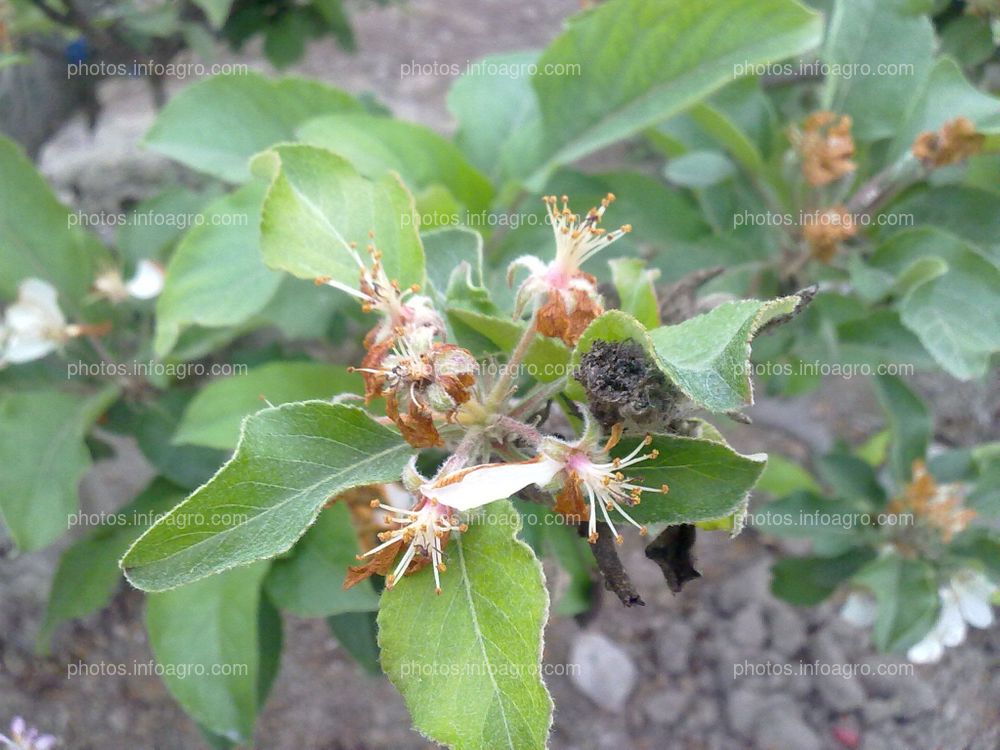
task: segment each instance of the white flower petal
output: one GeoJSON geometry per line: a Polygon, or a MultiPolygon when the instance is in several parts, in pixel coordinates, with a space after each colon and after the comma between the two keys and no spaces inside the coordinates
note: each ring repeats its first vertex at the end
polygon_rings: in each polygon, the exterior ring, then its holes
{"type": "Polygon", "coordinates": [[[58,293],[54,286],[48,282],[37,278],[25,278],[18,286],[18,302],[30,302],[38,306],[54,311],[54,315],[63,318],[57,302],[58,293]]]}
{"type": "Polygon", "coordinates": [[[388,483],[382,486],[386,500],[386,504],[400,508],[411,508],[414,503],[414,497],[399,483],[388,483]]]}
{"type": "Polygon", "coordinates": [[[542,485],[548,484],[563,465],[543,456],[524,462],[488,464],[456,471],[422,487],[421,491],[424,495],[459,511],[473,509],[493,501],[508,498],[531,483],[542,485]]]}
{"type": "Polygon", "coordinates": [[[5,314],[5,323],[12,333],[21,333],[63,329],[66,325],[66,321],[57,303],[57,293],[54,287],[47,282],[38,279],[30,278],[20,282],[17,301],[8,307],[5,314]]]}
{"type": "Polygon", "coordinates": [[[547,270],[547,266],[542,260],[535,256],[531,255],[522,255],[511,262],[508,267],[508,283],[512,284],[514,274],[518,268],[526,268],[531,276],[543,276],[547,270]]]}
{"type": "Polygon", "coordinates": [[[34,336],[16,334],[8,337],[0,356],[3,361],[15,364],[25,363],[43,358],[57,349],[58,345],[55,341],[45,338],[39,338],[34,336]]]}
{"type": "Polygon", "coordinates": [[[857,592],[852,592],[848,596],[840,611],[841,618],[853,625],[863,628],[872,626],[876,620],[877,612],[877,602],[872,596],[857,592]]]}
{"type": "Polygon", "coordinates": [[[937,638],[933,629],[925,638],[910,648],[907,653],[907,659],[911,662],[919,664],[933,663],[939,661],[942,656],[945,648],[937,638]]]}
{"type": "Polygon", "coordinates": [[[977,628],[987,628],[991,626],[994,618],[990,601],[992,594],[992,587],[989,581],[976,574],[957,574],[952,580],[952,587],[957,601],[957,605],[965,622],[977,628]]]}
{"type": "Polygon", "coordinates": [[[18,299],[6,309],[4,316],[3,350],[0,359],[12,363],[23,363],[42,358],[58,348],[65,336],[66,321],[57,303],[57,292],[51,284],[39,279],[29,278],[21,282],[18,289],[18,299]]]}
{"type": "Polygon", "coordinates": [[[136,273],[125,285],[128,294],[137,299],[152,299],[159,295],[164,288],[165,273],[162,267],[156,263],[143,259],[137,265],[136,273]]]}
{"type": "Polygon", "coordinates": [[[938,621],[934,629],[938,638],[944,646],[951,647],[957,646],[964,641],[966,634],[966,623],[959,608],[956,595],[949,589],[943,589],[941,593],[942,605],[938,621]]]}

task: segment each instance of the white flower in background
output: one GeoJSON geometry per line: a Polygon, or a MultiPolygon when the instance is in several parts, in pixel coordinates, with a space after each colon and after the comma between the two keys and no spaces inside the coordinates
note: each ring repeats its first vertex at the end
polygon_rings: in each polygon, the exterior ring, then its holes
{"type": "Polygon", "coordinates": [[[10,726],[10,736],[0,734],[0,744],[12,750],[50,750],[56,746],[57,740],[53,735],[41,734],[35,727],[28,727],[24,719],[18,716],[13,719],[10,726]]]}
{"type": "Polygon", "coordinates": [[[850,592],[840,611],[841,618],[856,627],[865,628],[873,626],[877,616],[877,601],[870,595],[863,592],[850,592]]]}
{"type": "Polygon", "coordinates": [[[141,300],[146,300],[155,298],[162,292],[165,280],[165,272],[162,266],[152,261],[144,259],[138,262],[135,273],[131,279],[124,281],[119,270],[113,268],[105,271],[98,275],[94,282],[94,289],[101,296],[116,304],[123,302],[130,297],[141,300]]]}
{"type": "Polygon", "coordinates": [[[955,574],[947,585],[940,588],[941,609],[936,623],[929,633],[919,642],[909,649],[906,656],[911,662],[923,664],[937,662],[942,656],[946,647],[954,647],[963,642],[966,636],[967,625],[983,629],[992,625],[993,619],[991,600],[1000,588],[982,574],[970,569],[955,574]]]}
{"type": "Polygon", "coordinates": [[[28,278],[19,283],[17,300],[6,308],[0,328],[0,365],[10,363],[19,364],[43,358],[57,349],[70,338],[85,332],[82,327],[68,324],[58,304],[56,289],[49,283],[40,279],[28,278]]]}
{"type": "Polygon", "coordinates": [[[508,270],[508,282],[512,283],[515,272],[520,268],[526,268],[530,274],[517,290],[514,318],[520,318],[530,301],[537,307],[537,327],[543,335],[559,338],[569,345],[574,345],[588,324],[603,311],[595,277],[582,271],[580,267],[585,261],[616,240],[631,231],[631,225],[625,225],[609,233],[598,226],[607,208],[615,198],[610,192],[601,202],[600,207],[591,208],[583,219],[569,209],[567,196],[561,196],[561,209],[555,196],[543,197],[553,229],[556,243],[555,259],[546,265],[537,257],[530,255],[521,256],[511,263],[508,270]]]}

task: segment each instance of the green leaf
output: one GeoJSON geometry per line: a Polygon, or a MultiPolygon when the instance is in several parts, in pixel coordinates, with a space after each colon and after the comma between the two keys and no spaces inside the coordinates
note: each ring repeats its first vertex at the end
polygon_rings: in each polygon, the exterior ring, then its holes
{"type": "MultiPolygon", "coordinates": [[[[744,456],[733,451],[728,445],[712,440],[660,435],[654,436],[650,448],[660,451],[657,458],[644,461],[631,468],[628,473],[638,478],[638,484],[656,488],[666,484],[670,488],[666,494],[654,492],[644,493],[640,504],[627,511],[639,523],[656,523],[679,524],[720,519],[739,511],[744,507],[750,492],[763,471],[767,457],[764,453],[744,456]]],[[[622,441],[621,453],[626,453],[635,445],[635,441],[622,441]]]]}
{"type": "Polygon", "coordinates": [[[356,50],[356,42],[352,28],[342,0],[312,0],[311,7],[323,18],[327,31],[334,37],[341,48],[352,52],[356,50]]]}
{"type": "Polygon", "coordinates": [[[16,298],[18,284],[25,278],[34,277],[50,281],[59,292],[59,301],[66,313],[75,316],[84,296],[88,293],[97,269],[111,263],[107,252],[94,236],[79,227],[79,214],[72,213],[58,201],[44,180],[16,143],[0,136],[0,185],[4,186],[0,199],[0,299],[7,301],[16,298]]]}
{"type": "Polygon", "coordinates": [[[315,339],[333,335],[333,331],[340,333],[346,332],[347,326],[353,324],[358,307],[358,300],[348,295],[332,293],[329,287],[285,274],[275,295],[250,325],[262,324],[276,326],[287,339],[315,339]]]}
{"type": "Polygon", "coordinates": [[[808,539],[813,541],[812,553],[827,556],[839,554],[861,543],[867,538],[874,540],[874,517],[870,506],[861,501],[830,500],[808,491],[798,491],[786,497],[769,503],[755,510],[753,517],[753,526],[759,531],[779,537],[808,539]]]}
{"type": "Polygon", "coordinates": [[[292,9],[288,9],[283,13],[277,16],[264,28],[264,52],[269,62],[279,69],[283,69],[299,60],[304,53],[307,34],[310,30],[310,25],[304,14],[292,9]]]}
{"type": "Polygon", "coordinates": [[[120,395],[117,387],[109,386],[91,395],[49,390],[0,393],[0,462],[5,467],[0,474],[0,514],[18,548],[27,552],[46,546],[68,528],[71,514],[77,509],[79,482],[91,467],[91,458],[84,439],[93,423],[120,395]]]}
{"type": "Polygon", "coordinates": [[[753,80],[743,79],[752,85],[740,87],[738,83],[721,90],[719,97],[726,97],[723,101],[699,104],[692,108],[688,116],[719,144],[725,147],[729,154],[745,169],[752,173],[761,172],[764,168],[764,158],[757,144],[727,110],[736,105],[759,116],[758,100],[753,99],[761,93],[753,80]]]}
{"type": "Polygon", "coordinates": [[[159,395],[156,399],[141,403],[119,402],[109,413],[109,426],[117,432],[134,436],[147,459],[155,466],[159,473],[172,482],[189,490],[196,488],[208,480],[228,455],[224,451],[197,446],[175,444],[174,437],[182,415],[195,392],[191,389],[174,388],[159,395]]]}
{"type": "Polygon", "coordinates": [[[777,497],[781,497],[801,490],[815,492],[819,492],[820,488],[810,473],[797,463],[781,455],[770,455],[766,466],[757,485],[758,490],[769,493],[777,497]]]}
{"type": "Polygon", "coordinates": [[[275,561],[265,584],[269,597],[279,607],[301,617],[323,617],[348,612],[374,611],[378,606],[378,597],[370,581],[363,581],[345,591],[342,585],[348,566],[357,564],[358,544],[348,507],[341,501],[322,511],[316,521],[296,544],[290,556],[275,561]]]}
{"type": "MultiPolygon", "coordinates": [[[[62,623],[85,616],[106,606],[119,586],[123,576],[117,562],[131,544],[160,514],[164,513],[183,498],[183,489],[158,478],[132,502],[107,517],[97,529],[65,550],[61,556],[53,579],[43,623],[38,634],[37,649],[47,654],[53,632],[62,623]]],[[[75,515],[84,524],[88,516],[75,515]]]]}
{"type": "Polygon", "coordinates": [[[670,158],[691,150],[723,148],[733,159],[750,172],[759,172],[764,170],[764,154],[772,150],[778,125],[775,107],[754,76],[734,80],[705,101],[659,125],[646,133],[652,145],[670,158]]]}
{"type": "Polygon", "coordinates": [[[377,637],[377,614],[374,610],[367,612],[348,612],[328,617],[326,621],[332,633],[342,648],[370,675],[381,675],[377,637]]]}
{"type": "Polygon", "coordinates": [[[266,596],[261,596],[258,614],[259,676],[258,681],[258,706],[263,706],[278,674],[280,669],[280,662],[284,640],[283,623],[280,611],[274,606],[266,596]]]}
{"type": "Polygon", "coordinates": [[[971,529],[957,538],[949,550],[949,554],[957,558],[966,564],[970,563],[985,570],[988,576],[995,580],[1000,579],[1000,541],[984,529],[971,529]]]}
{"type": "Polygon", "coordinates": [[[172,187],[136,204],[129,213],[127,222],[118,228],[115,238],[115,248],[130,268],[141,259],[165,260],[169,249],[182,237],[187,230],[204,219],[199,216],[209,201],[220,197],[220,190],[212,188],[201,192],[182,187],[172,187]]]}
{"type": "Polygon", "coordinates": [[[495,181],[516,173],[523,163],[534,163],[537,136],[538,104],[527,72],[537,59],[537,51],[528,51],[491,56],[475,62],[473,67],[458,79],[448,92],[447,105],[459,124],[455,141],[472,163],[495,181]]]}
{"type": "Polygon", "coordinates": [[[313,362],[271,362],[254,368],[243,374],[213,380],[199,390],[187,407],[173,439],[174,443],[199,445],[230,450],[237,445],[242,419],[260,410],[263,399],[274,405],[312,399],[329,399],[342,393],[363,393],[363,383],[360,375],[348,372],[344,367],[313,362]]]}
{"type": "Polygon", "coordinates": [[[215,76],[185,87],[169,101],[146,136],[146,145],[194,169],[231,182],[244,182],[250,175],[248,161],[254,154],[279,142],[292,140],[296,126],[307,119],[323,114],[362,111],[362,105],[345,92],[313,81],[290,77],[274,81],[254,71],[239,74],[215,76]]]}
{"type": "Polygon", "coordinates": [[[659,308],[654,283],[659,274],[657,270],[648,270],[644,261],[632,258],[619,258],[609,262],[613,281],[620,300],[620,309],[636,318],[639,323],[647,328],[654,328],[660,325],[659,308]]]}
{"type": "Polygon", "coordinates": [[[384,591],[378,620],[383,669],[405,698],[416,728],[427,737],[458,750],[541,750],[546,746],[553,704],[540,677],[542,631],[549,607],[541,566],[527,546],[515,538],[521,520],[508,500],[491,504],[469,531],[451,540],[446,551],[452,559],[442,581],[443,594],[435,597],[433,577],[428,569],[402,579],[393,589],[384,591]]]}
{"type": "Polygon", "coordinates": [[[878,506],[884,503],[886,497],[885,490],[879,482],[875,469],[861,458],[844,452],[835,452],[819,457],[816,461],[816,469],[821,479],[837,497],[850,500],[867,500],[878,506]]]}
{"type": "Polygon", "coordinates": [[[200,216],[200,222],[184,235],[167,268],[164,289],[156,301],[157,318],[155,348],[161,358],[174,349],[183,330],[193,325],[209,328],[223,328],[241,325],[264,308],[277,291],[282,276],[265,267],[260,255],[259,219],[265,188],[261,183],[252,183],[210,204],[200,216]]]}
{"type": "Polygon", "coordinates": [[[924,346],[947,371],[957,377],[968,379],[985,373],[992,353],[1000,349],[1000,272],[994,262],[962,239],[934,228],[924,227],[895,234],[872,255],[870,262],[874,268],[898,274],[897,287],[905,282],[906,289],[898,303],[902,322],[919,337],[924,346]]]}
{"type": "MultiPolygon", "coordinates": [[[[552,610],[559,616],[570,617],[592,609],[592,599],[594,559],[589,543],[579,535],[575,524],[567,525],[566,517],[556,513],[549,508],[530,502],[514,500],[513,504],[521,516],[522,522],[521,539],[528,544],[539,558],[550,556],[555,558],[568,580],[552,610]]],[[[557,584],[552,584],[553,591],[557,591],[557,584]]]]}
{"type": "Polygon", "coordinates": [[[351,487],[398,480],[412,450],[396,433],[375,423],[361,409],[311,400],[266,409],[246,419],[235,455],[215,476],[139,538],[120,562],[130,582],[142,590],[157,591],[172,588],[238,566],[287,552],[315,520],[326,501],[351,487]]]}
{"type": "Polygon", "coordinates": [[[369,232],[375,232],[375,241],[382,252],[382,263],[388,276],[403,287],[424,282],[424,258],[413,199],[396,175],[388,174],[375,181],[363,177],[348,161],[325,149],[303,145],[277,146],[254,159],[254,170],[273,178],[264,203],[261,231],[262,252],[267,265],[306,279],[329,277],[355,288],[358,283],[358,267],[349,251],[349,243],[356,242],[366,258],[363,248],[370,243],[369,232]]]}
{"type": "Polygon", "coordinates": [[[933,427],[933,419],[926,405],[916,393],[907,386],[905,382],[896,377],[887,375],[876,375],[872,380],[876,395],[885,413],[893,436],[889,458],[890,466],[897,481],[903,483],[910,480],[913,460],[925,458],[932,435],[933,427]]]}
{"type": "Polygon", "coordinates": [[[400,120],[361,114],[323,116],[307,121],[297,131],[303,142],[329,149],[350,161],[364,176],[374,179],[389,170],[397,171],[407,185],[415,191],[434,185],[442,185],[471,212],[482,212],[488,209],[493,191],[490,182],[468,162],[457,147],[426,127],[400,120]]]}
{"type": "Polygon", "coordinates": [[[869,589],[878,601],[878,612],[873,633],[873,642],[880,651],[903,651],[916,643],[929,631],[936,621],[940,605],[937,584],[932,566],[924,560],[904,558],[896,554],[887,554],[868,564],[854,575],[853,581],[869,589]]]}
{"type": "Polygon", "coordinates": [[[795,295],[769,301],[747,300],[722,304],[710,311],[676,325],[664,326],[648,333],[661,367],[671,380],[698,404],[712,411],[730,411],[753,402],[749,363],[750,343],[759,328],[773,318],[792,312],[799,301],[795,295]]]}
{"type": "Polygon", "coordinates": [[[203,11],[213,29],[218,29],[223,26],[228,16],[234,0],[193,0],[193,3],[203,11]]]}
{"type": "Polygon", "coordinates": [[[548,163],[534,175],[535,183],[554,165],[570,162],[605,146],[631,136],[694,103],[733,79],[738,66],[756,65],[807,52],[820,42],[822,31],[821,17],[791,0],[704,0],[696,5],[682,0],[613,0],[572,19],[570,27],[551,44],[538,61],[538,72],[532,80],[540,105],[548,163]]]}
{"type": "Polygon", "coordinates": [[[861,459],[873,467],[879,467],[887,461],[892,432],[888,429],[883,429],[870,437],[854,449],[854,454],[861,459]]]}
{"type": "Polygon", "coordinates": [[[930,73],[935,45],[934,28],[926,16],[910,14],[902,7],[907,0],[836,0],[822,54],[823,61],[831,67],[823,92],[822,108],[852,116],[854,137],[867,141],[893,137],[899,126],[900,115],[912,101],[914,91],[919,90],[930,73]]]}
{"type": "Polygon", "coordinates": [[[962,15],[950,20],[941,31],[941,54],[956,58],[964,68],[971,68],[985,62],[992,56],[994,49],[993,39],[987,19],[971,15],[962,15]]]}
{"type": "Polygon", "coordinates": [[[780,560],[772,566],[771,592],[777,597],[797,606],[813,606],[820,603],[832,594],[841,583],[845,581],[875,555],[870,548],[860,547],[843,553],[835,557],[787,557],[780,560]]]}
{"type": "Polygon", "coordinates": [[[722,182],[733,176],[736,172],[735,167],[726,155],[716,151],[693,151],[670,160],[664,170],[664,175],[668,181],[678,186],[692,188],[706,188],[722,182]]]}
{"type": "Polygon", "coordinates": [[[914,288],[900,304],[902,322],[917,334],[921,341],[945,370],[957,378],[967,380],[986,375],[991,356],[1000,349],[1000,270],[971,252],[953,260],[949,272],[914,288]]]}
{"type": "Polygon", "coordinates": [[[258,706],[260,667],[258,628],[261,582],[268,569],[268,563],[257,563],[172,590],[147,596],[146,624],[151,648],[162,670],[163,679],[169,691],[191,717],[205,728],[235,742],[245,742],[251,737],[258,706]]]}
{"type": "Polygon", "coordinates": [[[887,210],[898,216],[910,216],[916,227],[897,234],[907,236],[911,233],[915,234],[928,227],[940,230],[936,241],[951,244],[940,233],[949,234],[964,241],[995,266],[1000,267],[1000,194],[994,191],[955,185],[945,185],[926,189],[915,189],[908,192],[903,199],[890,205],[887,210]]]}
{"type": "Polygon", "coordinates": [[[441,308],[450,303],[486,313],[497,313],[483,278],[483,238],[478,232],[464,228],[453,227],[436,230],[422,234],[427,266],[427,275],[441,308]]]}

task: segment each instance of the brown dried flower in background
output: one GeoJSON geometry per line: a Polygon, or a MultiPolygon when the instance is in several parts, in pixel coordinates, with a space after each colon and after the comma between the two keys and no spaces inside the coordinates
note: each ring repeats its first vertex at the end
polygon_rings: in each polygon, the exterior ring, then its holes
{"type": "Polygon", "coordinates": [[[986,136],[976,132],[975,125],[965,117],[959,117],[946,122],[937,132],[927,131],[918,135],[911,148],[913,155],[931,169],[957,163],[980,152],[986,136]]]}
{"type": "Polygon", "coordinates": [[[801,131],[793,130],[791,135],[792,141],[801,158],[803,174],[811,186],[818,187],[826,185],[856,170],[856,164],[852,159],[855,152],[855,146],[851,133],[852,119],[845,114],[838,118],[835,113],[828,111],[820,111],[808,116],[801,131]]]}
{"type": "Polygon", "coordinates": [[[808,221],[803,221],[802,228],[802,236],[809,245],[811,257],[824,263],[830,263],[839,249],[841,242],[850,238],[856,234],[857,228],[853,215],[842,204],[828,209],[815,212],[808,221]]]}

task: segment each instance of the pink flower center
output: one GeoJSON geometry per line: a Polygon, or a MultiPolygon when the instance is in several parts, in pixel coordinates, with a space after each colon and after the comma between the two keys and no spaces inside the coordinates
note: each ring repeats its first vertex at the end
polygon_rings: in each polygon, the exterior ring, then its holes
{"type": "Polygon", "coordinates": [[[584,473],[589,469],[592,463],[586,453],[579,451],[573,451],[566,462],[567,468],[577,473],[584,473]]]}
{"type": "Polygon", "coordinates": [[[549,287],[553,289],[565,289],[569,287],[570,275],[565,270],[555,263],[551,263],[546,272],[544,280],[549,287]]]}

